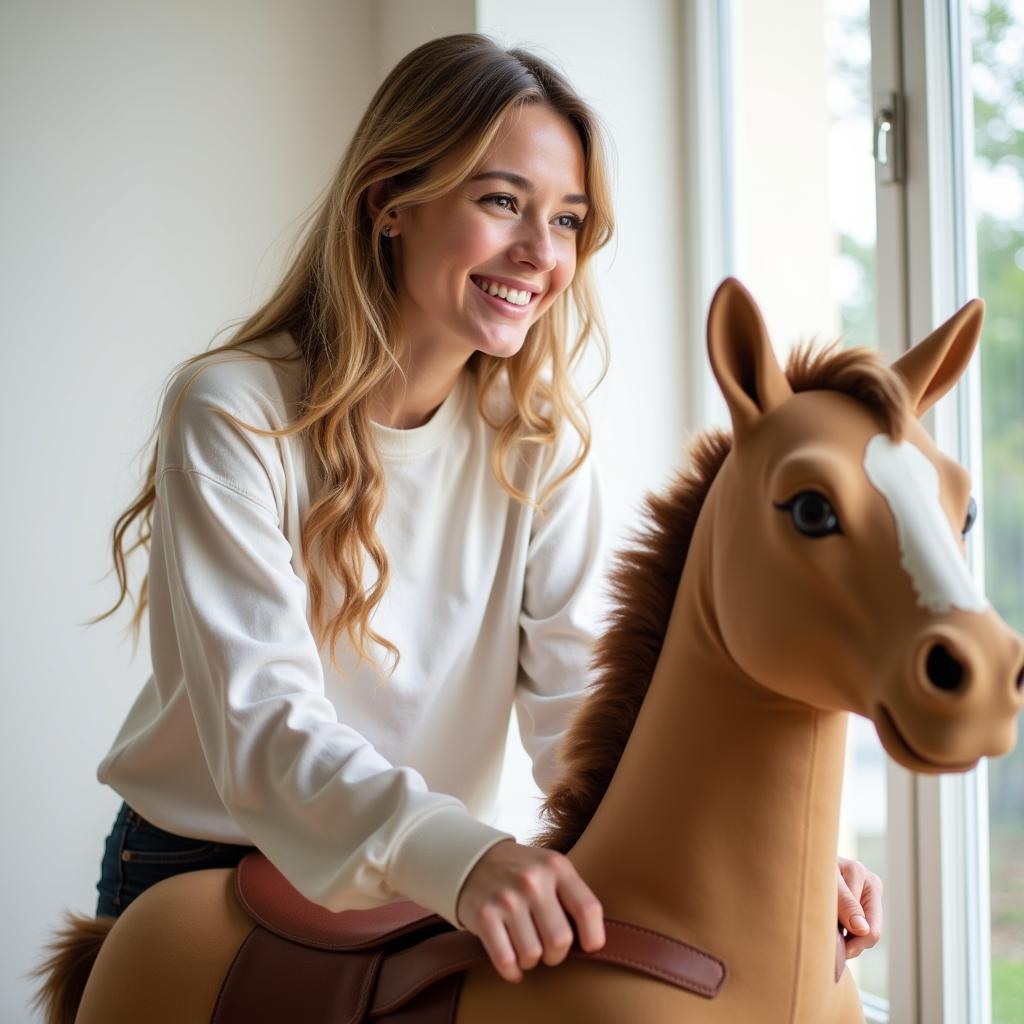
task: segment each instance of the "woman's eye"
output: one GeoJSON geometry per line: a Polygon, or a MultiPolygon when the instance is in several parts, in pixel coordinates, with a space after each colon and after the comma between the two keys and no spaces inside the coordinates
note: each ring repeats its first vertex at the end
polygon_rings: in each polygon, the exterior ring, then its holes
{"type": "Polygon", "coordinates": [[[818,492],[807,491],[799,493],[789,501],[775,506],[789,513],[795,526],[800,533],[811,538],[820,538],[833,534],[842,533],[838,517],[828,499],[818,492]]]}
{"type": "MultiPolygon", "coordinates": [[[[516,201],[513,196],[506,194],[496,194],[483,197],[481,201],[493,205],[499,209],[514,212],[516,208],[516,201]]],[[[573,214],[560,214],[555,219],[558,226],[574,232],[581,231],[583,224],[583,219],[573,214]]]]}
{"type": "Polygon", "coordinates": [[[502,194],[500,195],[493,195],[485,197],[483,201],[491,203],[501,209],[510,210],[514,208],[515,201],[513,197],[509,195],[502,194]]]}
{"type": "Polygon", "coordinates": [[[965,537],[974,525],[977,518],[977,505],[974,497],[972,495],[969,500],[965,521],[962,529],[962,533],[965,537]]]}

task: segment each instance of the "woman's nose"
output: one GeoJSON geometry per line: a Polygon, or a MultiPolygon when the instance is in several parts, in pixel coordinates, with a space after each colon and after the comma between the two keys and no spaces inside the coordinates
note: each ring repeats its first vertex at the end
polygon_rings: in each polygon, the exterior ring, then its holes
{"type": "Polygon", "coordinates": [[[524,222],[513,246],[511,256],[517,262],[524,262],[539,270],[552,270],[556,263],[555,249],[552,242],[550,230],[547,224],[531,224],[524,222]]]}

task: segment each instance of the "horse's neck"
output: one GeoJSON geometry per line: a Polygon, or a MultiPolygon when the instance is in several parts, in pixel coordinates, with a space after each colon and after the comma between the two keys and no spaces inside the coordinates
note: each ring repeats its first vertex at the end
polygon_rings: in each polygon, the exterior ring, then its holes
{"type": "Polygon", "coordinates": [[[725,958],[733,975],[756,963],[759,977],[778,978],[781,998],[796,998],[798,976],[833,979],[836,942],[836,864],[838,819],[847,714],[815,711],[752,684],[720,650],[717,629],[697,595],[701,574],[688,569],[673,612],[657,668],[627,747],[603,801],[569,857],[603,902],[605,913],[661,930],[725,958]]]}

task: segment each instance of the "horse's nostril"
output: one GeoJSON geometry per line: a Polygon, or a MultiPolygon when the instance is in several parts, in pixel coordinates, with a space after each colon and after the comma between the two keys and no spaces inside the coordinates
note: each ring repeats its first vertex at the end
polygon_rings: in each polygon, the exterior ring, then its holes
{"type": "Polygon", "coordinates": [[[1018,673],[1016,679],[1016,690],[1019,692],[1024,691],[1024,667],[1022,667],[1018,673]]]}
{"type": "Polygon", "coordinates": [[[964,668],[942,643],[936,643],[929,652],[926,663],[926,671],[929,681],[937,688],[948,691],[953,691],[959,688],[964,678],[964,668]]]}

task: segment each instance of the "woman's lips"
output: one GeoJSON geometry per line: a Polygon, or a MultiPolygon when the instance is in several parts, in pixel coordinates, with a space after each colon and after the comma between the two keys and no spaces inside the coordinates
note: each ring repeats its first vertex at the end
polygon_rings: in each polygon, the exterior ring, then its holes
{"type": "Polygon", "coordinates": [[[491,295],[483,289],[473,280],[473,291],[492,308],[502,313],[511,319],[520,320],[528,317],[531,313],[532,306],[538,296],[532,294],[528,303],[523,306],[514,305],[499,297],[491,295]]]}

